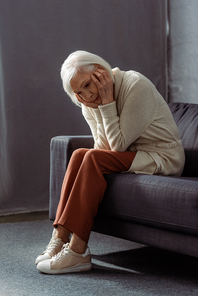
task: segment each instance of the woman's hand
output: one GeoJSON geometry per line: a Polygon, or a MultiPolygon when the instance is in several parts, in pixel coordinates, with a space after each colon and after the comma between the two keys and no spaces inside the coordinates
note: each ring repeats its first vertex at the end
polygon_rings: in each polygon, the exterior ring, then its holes
{"type": "Polygon", "coordinates": [[[102,105],[108,104],[113,102],[114,101],[113,92],[113,81],[108,71],[106,70],[100,69],[96,69],[98,70],[95,70],[91,76],[91,77],[93,81],[96,85],[97,86],[102,105]]]}
{"type": "Polygon", "coordinates": [[[94,102],[90,101],[91,102],[86,101],[81,97],[79,96],[81,95],[75,94],[78,101],[83,104],[87,107],[94,108],[98,108],[98,107],[102,102],[101,98],[100,97],[96,100],[94,102]]]}

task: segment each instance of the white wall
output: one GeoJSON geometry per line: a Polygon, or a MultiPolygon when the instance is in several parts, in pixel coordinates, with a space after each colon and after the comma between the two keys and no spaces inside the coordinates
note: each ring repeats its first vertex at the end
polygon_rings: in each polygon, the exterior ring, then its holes
{"type": "Polygon", "coordinates": [[[169,102],[179,102],[198,103],[198,0],[169,0],[169,16],[170,26],[169,49],[169,102]]]}

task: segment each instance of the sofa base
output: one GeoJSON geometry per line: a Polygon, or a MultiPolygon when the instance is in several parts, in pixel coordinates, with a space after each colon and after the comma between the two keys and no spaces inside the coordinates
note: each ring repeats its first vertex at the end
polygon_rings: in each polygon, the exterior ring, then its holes
{"type": "Polygon", "coordinates": [[[125,239],[150,246],[167,250],[191,256],[198,257],[198,237],[193,236],[184,234],[183,233],[173,232],[165,230],[133,223],[129,222],[97,215],[94,222],[93,231],[112,236],[125,239]]]}

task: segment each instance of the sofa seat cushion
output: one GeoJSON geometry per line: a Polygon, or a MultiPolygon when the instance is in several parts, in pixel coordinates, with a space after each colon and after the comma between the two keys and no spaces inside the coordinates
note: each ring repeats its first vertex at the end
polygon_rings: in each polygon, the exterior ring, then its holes
{"type": "Polygon", "coordinates": [[[186,159],[185,166],[183,171],[182,176],[191,177],[197,177],[198,175],[198,139],[197,135],[198,127],[198,104],[182,103],[174,103],[176,102],[168,104],[171,111],[180,133],[181,138],[185,152],[186,159]]]}
{"type": "Polygon", "coordinates": [[[149,225],[155,227],[194,235],[198,237],[198,178],[192,177],[176,177],[134,174],[111,174],[105,176],[108,185],[102,202],[99,208],[99,215],[101,215],[131,222],[139,223],[143,225],[149,225]]]}

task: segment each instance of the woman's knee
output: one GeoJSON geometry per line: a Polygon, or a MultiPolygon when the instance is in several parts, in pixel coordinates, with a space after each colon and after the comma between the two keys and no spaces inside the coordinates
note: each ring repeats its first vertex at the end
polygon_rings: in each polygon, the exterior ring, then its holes
{"type": "Polygon", "coordinates": [[[84,148],[80,148],[75,150],[74,150],[72,154],[72,157],[81,157],[85,155],[87,153],[88,149],[84,148]]]}
{"type": "Polygon", "coordinates": [[[85,156],[85,160],[94,159],[96,160],[100,158],[101,157],[101,153],[102,151],[98,149],[89,149],[86,154],[85,156]]]}

